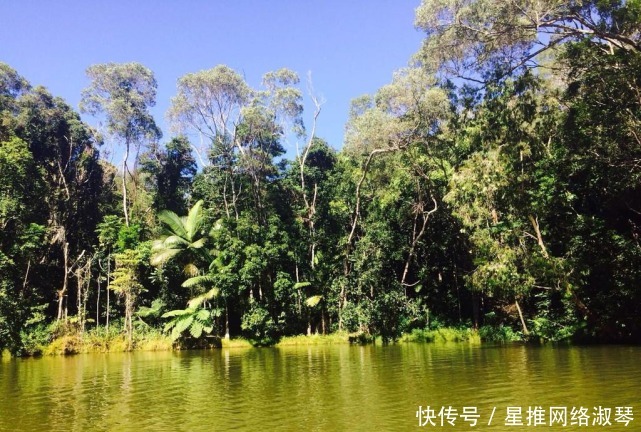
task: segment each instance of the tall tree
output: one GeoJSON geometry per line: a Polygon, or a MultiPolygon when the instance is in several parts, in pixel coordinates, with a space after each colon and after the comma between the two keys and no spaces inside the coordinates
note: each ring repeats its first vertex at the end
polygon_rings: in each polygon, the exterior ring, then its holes
{"type": "MultiPolygon", "coordinates": [[[[61,319],[64,315],[63,304],[69,283],[69,277],[72,273],[71,264],[94,244],[95,228],[100,218],[98,210],[103,178],[102,168],[98,161],[98,153],[94,136],[88,126],[81,122],[79,116],[62,99],[54,97],[44,88],[36,87],[19,98],[18,103],[20,111],[15,121],[15,133],[27,142],[37,164],[42,167],[42,177],[50,187],[43,201],[48,217],[47,221],[51,244],[57,245],[62,253],[63,280],[62,287],[58,291],[58,315],[61,319]]],[[[57,262],[52,257],[49,261],[54,266],[57,262]]]]}
{"type": "MultiPolygon", "coordinates": [[[[345,244],[344,279],[339,297],[339,313],[346,307],[348,298],[347,285],[352,277],[353,263],[353,255],[359,235],[359,229],[363,213],[363,190],[368,186],[366,181],[370,170],[378,159],[386,155],[403,152],[415,145],[429,146],[449,114],[450,105],[445,91],[437,85],[435,78],[422,68],[408,68],[395,73],[393,81],[380,89],[374,97],[364,96],[353,102],[346,134],[345,152],[360,162],[360,169],[354,170],[354,196],[351,205],[351,223],[345,244]]],[[[342,330],[342,315],[339,314],[339,326],[342,330]]]]}
{"type": "Polygon", "coordinates": [[[155,105],[157,83],[152,72],[139,63],[126,63],[122,64],[108,63],[91,66],[87,70],[87,74],[92,81],[89,87],[82,91],[81,111],[89,113],[93,115],[104,114],[107,122],[107,131],[115,138],[122,141],[124,148],[122,175],[123,210],[126,226],[130,224],[128,208],[126,181],[131,145],[135,146],[137,159],[140,146],[143,142],[157,140],[161,137],[161,133],[148,109],[155,105]]]}
{"type": "Polygon", "coordinates": [[[186,75],[178,81],[178,94],[173,99],[168,115],[173,124],[182,131],[198,133],[208,141],[206,148],[199,150],[199,157],[204,165],[212,165],[207,171],[210,179],[221,189],[222,206],[227,216],[239,217],[239,201],[244,190],[250,190],[259,217],[264,221],[263,206],[265,180],[276,175],[277,170],[273,163],[273,158],[281,155],[284,151],[281,141],[285,134],[302,132],[302,93],[295,87],[299,82],[298,76],[287,68],[265,74],[263,78],[264,91],[251,89],[239,74],[227,66],[219,65],[212,69],[186,75]],[[210,153],[208,162],[203,157],[203,151],[210,153]]]}
{"type": "Polygon", "coordinates": [[[468,78],[480,81],[493,77],[507,76],[520,67],[530,67],[538,64],[537,55],[571,41],[590,40],[598,44],[602,53],[610,54],[616,49],[641,51],[641,35],[638,30],[641,17],[641,10],[637,1],[625,1],[575,0],[569,1],[547,0],[536,1],[522,0],[423,0],[416,12],[416,26],[426,32],[427,37],[419,54],[420,60],[432,70],[440,70],[451,76],[468,78]]]}

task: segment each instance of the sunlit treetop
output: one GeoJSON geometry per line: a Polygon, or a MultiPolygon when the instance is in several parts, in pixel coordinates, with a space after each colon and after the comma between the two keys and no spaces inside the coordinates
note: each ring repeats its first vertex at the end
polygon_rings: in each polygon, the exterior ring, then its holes
{"type": "Polygon", "coordinates": [[[641,51],[641,1],[605,0],[582,1],[536,0],[423,0],[416,12],[416,27],[425,32],[427,36],[417,57],[424,66],[431,70],[438,71],[448,76],[483,81],[493,77],[503,77],[521,68],[537,66],[537,55],[571,41],[589,40],[601,46],[604,53],[611,53],[617,49],[641,51]]]}
{"type": "Polygon", "coordinates": [[[93,65],[87,69],[87,74],[91,81],[90,86],[83,90],[80,106],[81,111],[94,115],[105,114],[109,133],[128,142],[135,142],[145,139],[159,139],[162,135],[148,109],[155,105],[157,84],[153,74],[149,69],[137,62],[120,64],[110,63],[93,65]]]}
{"type": "Polygon", "coordinates": [[[383,87],[373,96],[366,95],[356,99],[352,103],[349,120],[346,129],[344,152],[351,154],[367,154],[375,150],[383,151],[403,148],[408,145],[421,134],[434,132],[436,126],[447,117],[449,106],[445,91],[436,85],[436,79],[421,68],[406,68],[396,72],[391,83],[383,87]]]}

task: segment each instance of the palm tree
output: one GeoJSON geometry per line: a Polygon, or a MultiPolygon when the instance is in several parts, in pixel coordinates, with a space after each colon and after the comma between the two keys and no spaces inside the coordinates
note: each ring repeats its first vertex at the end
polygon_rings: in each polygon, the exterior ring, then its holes
{"type": "MultiPolygon", "coordinates": [[[[190,300],[187,309],[170,311],[164,314],[162,318],[172,318],[165,327],[166,331],[172,329],[172,339],[176,339],[188,328],[193,337],[200,337],[203,331],[208,333],[213,330],[212,321],[212,313],[206,306],[208,301],[218,295],[219,290],[215,287],[211,287],[214,280],[212,273],[216,268],[216,261],[210,251],[205,247],[209,236],[203,232],[204,218],[202,210],[203,201],[199,200],[191,209],[186,217],[180,217],[171,211],[166,210],[159,212],[159,219],[164,225],[164,232],[161,238],[153,242],[151,264],[155,266],[159,266],[182,255],[187,262],[184,268],[184,274],[189,277],[181,285],[186,288],[210,286],[208,291],[190,300]],[[201,270],[201,266],[206,266],[208,270],[201,270]]],[[[212,230],[218,228],[217,224],[212,230]]]]}
{"type": "Polygon", "coordinates": [[[159,213],[159,219],[164,225],[164,232],[161,238],[153,242],[151,264],[155,266],[160,266],[171,260],[181,256],[186,256],[187,262],[184,268],[184,273],[188,276],[193,277],[199,274],[199,265],[204,264],[208,265],[211,261],[211,257],[207,249],[205,248],[208,236],[203,233],[204,218],[202,210],[203,201],[199,200],[191,209],[186,217],[180,217],[173,212],[165,209],[159,213]]]}

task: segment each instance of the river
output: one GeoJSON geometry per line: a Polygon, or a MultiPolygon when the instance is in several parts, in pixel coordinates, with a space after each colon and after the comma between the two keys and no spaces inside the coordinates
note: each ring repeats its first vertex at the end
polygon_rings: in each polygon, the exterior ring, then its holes
{"type": "Polygon", "coordinates": [[[136,352],[3,360],[0,364],[0,430],[27,431],[49,430],[54,431],[179,431],[241,430],[254,431],[389,431],[419,430],[460,431],[568,430],[641,431],[641,347],[602,346],[590,347],[538,347],[519,345],[417,344],[411,343],[386,346],[317,346],[172,352],[136,352]],[[566,426],[562,426],[564,410],[566,426]]]}

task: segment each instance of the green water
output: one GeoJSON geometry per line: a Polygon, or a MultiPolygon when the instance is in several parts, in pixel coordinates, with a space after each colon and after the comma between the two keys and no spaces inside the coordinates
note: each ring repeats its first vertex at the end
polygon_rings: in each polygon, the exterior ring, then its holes
{"type": "Polygon", "coordinates": [[[550,430],[548,426],[527,426],[527,407],[541,406],[549,423],[549,407],[567,407],[567,427],[555,427],[551,430],[641,430],[641,347],[551,347],[400,344],[391,346],[334,346],[249,349],[228,349],[208,351],[113,354],[6,360],[0,363],[0,430],[36,431],[135,430],[249,430],[253,431],[290,430],[342,431],[347,430],[469,430],[473,431],[550,430]],[[611,407],[610,426],[570,426],[571,407],[586,407],[592,424],[594,407],[611,407]],[[475,408],[480,417],[474,427],[459,416],[453,425],[440,426],[439,409],[449,406],[462,413],[463,407],[475,408]],[[523,426],[505,426],[508,407],[521,407],[523,426]],[[419,427],[418,406],[435,410],[434,425],[419,427]],[[632,421],[627,427],[615,420],[616,407],[632,407],[632,421]]]}

